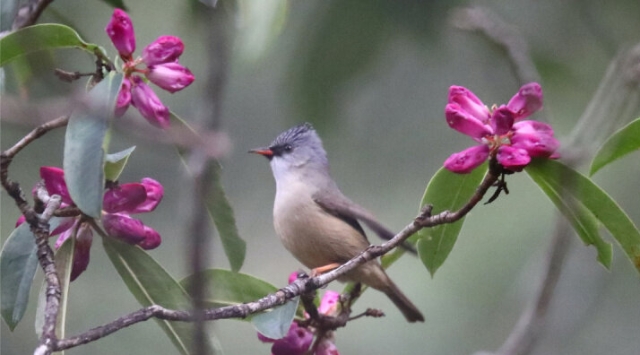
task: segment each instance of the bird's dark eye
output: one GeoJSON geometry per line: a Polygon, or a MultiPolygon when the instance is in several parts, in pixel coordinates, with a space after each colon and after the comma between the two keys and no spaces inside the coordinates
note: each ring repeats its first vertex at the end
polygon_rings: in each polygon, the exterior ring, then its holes
{"type": "Polygon", "coordinates": [[[286,152],[290,152],[294,149],[293,148],[290,144],[288,144],[284,146],[283,149],[286,152]]]}

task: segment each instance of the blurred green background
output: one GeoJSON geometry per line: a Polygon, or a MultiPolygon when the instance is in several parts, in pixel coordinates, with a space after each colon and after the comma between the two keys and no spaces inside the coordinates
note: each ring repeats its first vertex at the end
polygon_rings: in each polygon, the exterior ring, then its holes
{"type": "MultiPolygon", "coordinates": [[[[230,139],[229,151],[222,159],[223,183],[235,211],[240,232],[247,242],[247,256],[243,271],[283,287],[289,273],[301,267],[284,249],[273,232],[271,212],[275,186],[266,160],[246,153],[248,149],[268,144],[279,133],[297,122],[312,121],[322,135],[334,175],[344,193],[373,212],[390,228],[398,231],[415,217],[426,183],[450,153],[469,147],[473,141],[447,128],[443,113],[449,85],[467,86],[488,104],[507,102],[520,86],[504,50],[479,34],[459,30],[450,25],[451,11],[457,6],[481,5],[517,29],[528,43],[545,92],[545,112],[563,141],[590,100],[609,63],[619,50],[640,42],[640,1],[409,1],[267,1],[236,3],[221,0],[215,28],[201,20],[206,8],[185,1],[141,0],[127,2],[137,35],[138,51],[161,34],[180,35],[187,47],[180,61],[194,71],[196,83],[175,95],[160,93],[163,102],[185,119],[194,120],[210,98],[204,96],[207,67],[228,59],[223,95],[220,128],[230,139]],[[227,51],[209,53],[207,42],[216,35],[228,38],[227,51]]],[[[499,348],[524,308],[535,296],[556,215],[554,207],[524,173],[508,177],[511,194],[473,210],[450,257],[432,279],[417,258],[405,257],[390,269],[389,274],[426,315],[426,323],[409,325],[383,295],[368,291],[357,304],[356,311],[371,307],[386,310],[386,318],[357,320],[337,332],[337,346],[342,354],[466,354],[499,348]]],[[[595,253],[574,237],[544,331],[532,354],[637,354],[640,343],[640,284],[637,273],[619,248],[614,247],[614,262],[609,272],[596,262],[595,253]]],[[[178,279],[190,273],[184,223],[188,220],[190,184],[173,149],[120,128],[113,134],[113,151],[133,145],[137,147],[120,181],[135,181],[150,175],[165,185],[166,196],[157,211],[140,218],[163,234],[163,245],[150,253],[178,279]]],[[[93,71],[93,60],[74,49],[29,57],[38,69],[26,78],[14,64],[6,69],[2,105],[2,149],[7,149],[29,130],[36,107],[44,119],[58,117],[68,94],[82,89],[85,83],[63,84],[52,75],[52,66],[72,71],[93,71]],[[27,86],[17,87],[18,80],[25,80],[27,86]]],[[[111,265],[96,238],[88,270],[71,286],[67,333],[73,334],[104,323],[139,307],[111,265]]],[[[113,10],[102,2],[58,0],[49,7],[40,22],[66,22],[78,30],[86,41],[101,44],[112,56],[116,53],[103,30],[113,10]]],[[[172,354],[176,352],[154,321],[131,327],[94,343],[71,350],[67,354],[172,354]]],[[[635,153],[599,172],[595,179],[640,224],[639,154],[635,153]]],[[[38,168],[43,165],[61,166],[63,130],[46,135],[19,154],[9,173],[27,192],[38,179],[38,168]]],[[[259,342],[251,325],[238,321],[218,321],[210,325],[226,354],[269,354],[269,346],[259,342]]],[[[37,342],[33,329],[35,301],[43,275],[37,274],[28,313],[13,333],[2,323],[1,354],[31,354],[37,342]]],[[[2,242],[10,233],[19,212],[2,191],[2,242]]],[[[212,244],[210,266],[229,267],[217,238],[212,244]]],[[[143,120],[132,109],[124,120],[143,120]]],[[[145,126],[154,136],[161,133],[145,126]]],[[[328,287],[341,290],[336,282],[328,287]]]]}

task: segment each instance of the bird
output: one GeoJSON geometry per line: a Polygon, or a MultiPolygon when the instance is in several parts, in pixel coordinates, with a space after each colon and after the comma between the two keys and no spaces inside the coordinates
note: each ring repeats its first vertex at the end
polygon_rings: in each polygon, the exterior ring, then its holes
{"type": "MultiPolygon", "coordinates": [[[[286,249],[299,261],[311,270],[313,274],[328,271],[346,262],[364,251],[370,244],[359,221],[386,239],[394,234],[377,221],[373,214],[349,199],[342,193],[330,175],[327,155],[320,138],[311,123],[302,123],[279,134],[268,147],[255,148],[248,151],[266,157],[269,161],[276,184],[276,191],[273,209],[274,229],[286,249]]],[[[371,260],[344,275],[337,280],[344,282],[360,282],[384,293],[402,313],[408,322],[424,322],[424,317],[420,311],[401,291],[390,278],[377,260],[371,260]]]]}

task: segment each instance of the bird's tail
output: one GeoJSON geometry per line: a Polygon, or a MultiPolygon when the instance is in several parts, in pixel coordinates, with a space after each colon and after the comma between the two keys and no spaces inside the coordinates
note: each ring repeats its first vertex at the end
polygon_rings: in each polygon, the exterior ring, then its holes
{"type": "Polygon", "coordinates": [[[389,284],[382,290],[404,315],[408,322],[415,322],[417,321],[424,322],[424,317],[418,309],[402,292],[389,278],[389,284]]]}

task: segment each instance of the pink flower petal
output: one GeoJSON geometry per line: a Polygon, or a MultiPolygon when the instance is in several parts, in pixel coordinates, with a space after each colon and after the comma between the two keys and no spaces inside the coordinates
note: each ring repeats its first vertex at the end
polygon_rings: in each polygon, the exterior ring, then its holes
{"type": "Polygon", "coordinates": [[[502,146],[498,148],[496,157],[498,162],[505,168],[509,170],[516,171],[520,171],[530,162],[531,158],[526,150],[509,146],[502,146]]]}
{"type": "Polygon", "coordinates": [[[103,214],[102,221],[106,233],[110,236],[130,244],[138,244],[147,238],[147,231],[144,224],[140,220],[131,218],[129,215],[116,213],[112,214],[103,214]]]}
{"type": "Polygon", "coordinates": [[[489,156],[489,147],[485,145],[478,145],[457,153],[452,154],[444,163],[445,168],[455,173],[464,174],[468,173],[486,161],[489,156]]]}
{"type": "Polygon", "coordinates": [[[323,338],[318,344],[315,352],[314,355],[339,355],[338,349],[332,340],[332,339],[327,338],[323,338]]]}
{"type": "Polygon", "coordinates": [[[70,197],[66,183],[64,179],[64,174],[63,169],[55,167],[45,167],[40,167],[40,175],[43,180],[48,193],[52,195],[56,194],[61,196],[62,202],[69,204],[74,204],[70,197]]]}
{"type": "Polygon", "coordinates": [[[105,29],[106,32],[121,56],[124,58],[130,58],[136,47],[136,43],[134,30],[132,22],[127,13],[120,9],[115,9],[110,21],[105,29]]]}
{"type": "Polygon", "coordinates": [[[538,83],[534,82],[523,85],[520,89],[517,94],[508,102],[507,106],[511,111],[515,113],[516,119],[522,119],[541,109],[543,104],[543,95],[541,87],[538,83]]]}
{"type": "Polygon", "coordinates": [[[132,91],[132,103],[149,122],[153,125],[163,129],[168,128],[170,124],[168,107],[164,106],[152,89],[138,77],[135,76],[131,78],[134,81],[132,91]]]}
{"type": "Polygon", "coordinates": [[[465,87],[457,86],[451,86],[449,90],[448,104],[455,103],[459,105],[463,111],[466,111],[470,115],[481,121],[483,123],[487,123],[490,117],[490,113],[488,109],[476,95],[465,87]]]}
{"type": "Polygon", "coordinates": [[[149,71],[145,74],[149,80],[163,89],[173,93],[181,90],[190,85],[195,80],[194,76],[189,69],[176,62],[154,65],[149,67],[149,71]]]}
{"type": "Polygon", "coordinates": [[[140,183],[128,183],[115,186],[107,190],[104,195],[103,202],[103,209],[109,213],[114,213],[133,210],[134,209],[141,204],[144,203],[147,197],[147,192],[145,186],[140,183]]]}
{"type": "Polygon", "coordinates": [[[337,312],[339,304],[338,302],[340,297],[340,293],[335,291],[327,290],[324,294],[321,300],[318,308],[318,312],[322,314],[329,315],[335,315],[337,312]]]}
{"type": "Polygon", "coordinates": [[[307,329],[299,326],[293,321],[287,335],[283,338],[275,341],[271,349],[273,355],[303,355],[309,348],[313,340],[313,333],[307,329]]]}
{"type": "Polygon", "coordinates": [[[23,215],[21,215],[18,219],[15,224],[15,228],[19,227],[22,224],[26,221],[26,217],[23,215]]]}
{"type": "Polygon", "coordinates": [[[492,115],[491,124],[495,135],[503,135],[510,131],[514,122],[514,115],[506,106],[502,106],[495,110],[492,115]]]}
{"type": "Polygon", "coordinates": [[[149,66],[176,61],[183,52],[184,48],[184,45],[182,41],[179,37],[171,36],[161,36],[144,48],[142,56],[143,61],[149,66]]]}
{"type": "Polygon", "coordinates": [[[164,191],[163,186],[157,181],[151,178],[146,177],[141,180],[141,184],[145,187],[146,193],[146,197],[145,201],[141,203],[134,208],[127,211],[133,214],[136,213],[144,213],[153,211],[161,201],[163,197],[164,191]]]}
{"type": "Polygon", "coordinates": [[[457,104],[456,103],[446,104],[445,111],[446,120],[449,126],[459,132],[467,135],[479,142],[482,138],[493,133],[491,127],[470,114],[457,104]]]}
{"type": "Polygon", "coordinates": [[[298,276],[298,272],[293,272],[289,275],[288,279],[288,283],[290,284],[297,280],[298,276]]]}
{"type": "Polygon", "coordinates": [[[157,248],[161,243],[161,237],[159,233],[152,228],[145,225],[144,227],[145,231],[145,236],[144,240],[139,243],[138,245],[145,250],[149,250],[157,248]]]}
{"type": "Polygon", "coordinates": [[[53,236],[64,232],[71,229],[75,224],[77,220],[75,217],[63,217],[59,219],[60,221],[58,225],[55,229],[50,232],[50,236],[53,236]]]}
{"type": "Polygon", "coordinates": [[[90,259],[90,249],[92,244],[93,232],[90,226],[84,223],[79,228],[76,236],[75,251],[74,249],[73,263],[70,277],[70,281],[74,281],[77,277],[87,269],[90,259]]]}
{"type": "Polygon", "coordinates": [[[545,134],[517,133],[511,139],[512,147],[517,148],[525,149],[531,157],[550,157],[559,147],[560,143],[552,136],[545,134]]]}
{"type": "Polygon", "coordinates": [[[117,117],[121,116],[125,113],[129,106],[131,102],[131,83],[128,78],[125,78],[122,83],[121,88],[118,95],[115,113],[117,117]]]}

